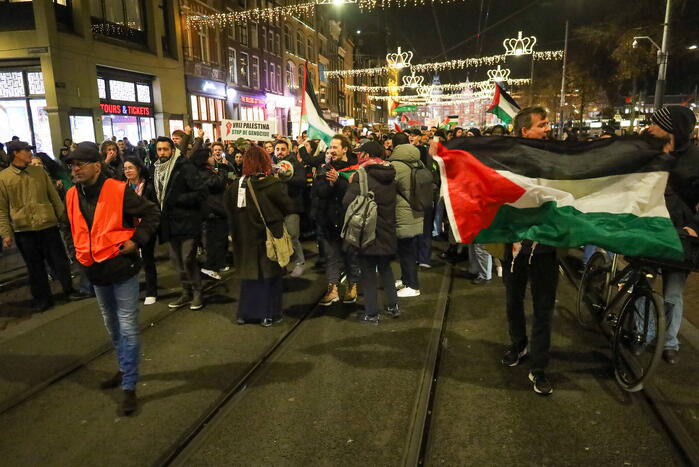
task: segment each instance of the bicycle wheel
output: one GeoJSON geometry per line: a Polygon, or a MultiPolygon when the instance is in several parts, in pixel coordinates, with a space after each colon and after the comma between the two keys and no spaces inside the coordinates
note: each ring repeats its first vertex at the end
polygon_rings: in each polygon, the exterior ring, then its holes
{"type": "Polygon", "coordinates": [[[614,330],[613,343],[613,360],[616,378],[621,387],[626,391],[633,392],[641,390],[644,382],[653,372],[660,360],[664,346],[666,326],[666,318],[662,300],[648,287],[636,282],[635,289],[625,300],[621,310],[614,330]]]}
{"type": "Polygon", "coordinates": [[[603,315],[606,304],[607,278],[609,270],[609,261],[606,255],[601,252],[596,252],[591,257],[585,267],[580,283],[576,305],[578,318],[581,325],[588,328],[600,321],[603,315]]]}

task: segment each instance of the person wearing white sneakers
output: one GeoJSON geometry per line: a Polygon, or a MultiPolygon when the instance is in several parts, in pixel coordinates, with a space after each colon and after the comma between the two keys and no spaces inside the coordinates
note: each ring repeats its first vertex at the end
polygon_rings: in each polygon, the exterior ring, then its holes
{"type": "Polygon", "coordinates": [[[397,296],[403,298],[419,296],[420,292],[418,278],[417,253],[415,238],[423,233],[423,212],[412,209],[408,200],[411,198],[412,171],[413,167],[417,168],[420,162],[420,153],[418,149],[409,143],[407,135],[398,132],[393,138],[394,151],[389,159],[396,172],[396,185],[397,189],[396,204],[396,229],[398,240],[398,253],[401,269],[402,279],[396,282],[397,296]]]}

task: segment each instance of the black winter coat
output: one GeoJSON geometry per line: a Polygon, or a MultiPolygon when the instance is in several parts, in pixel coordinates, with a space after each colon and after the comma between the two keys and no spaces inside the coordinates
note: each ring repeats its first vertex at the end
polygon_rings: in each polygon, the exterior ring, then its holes
{"type": "MultiPolygon", "coordinates": [[[[239,186],[238,181],[230,185],[224,197],[224,204],[228,216],[233,245],[234,253],[237,263],[237,273],[241,279],[251,280],[268,279],[282,275],[283,271],[279,264],[268,259],[266,253],[266,230],[247,185],[251,178],[247,177],[242,181],[246,196],[245,207],[241,208],[237,207],[239,186]]],[[[293,206],[287,194],[283,183],[273,176],[255,178],[252,185],[268,226],[275,237],[280,238],[283,234],[284,217],[292,212],[293,206]]]]}
{"type": "MultiPolygon", "coordinates": [[[[396,221],[395,212],[397,194],[395,180],[396,173],[394,167],[390,165],[374,164],[365,167],[368,177],[368,189],[374,193],[374,198],[377,205],[377,215],[376,240],[372,245],[360,251],[361,255],[394,255],[397,247],[396,221]]],[[[359,175],[355,173],[343,199],[345,210],[360,192],[359,175]]]]}
{"type": "Polygon", "coordinates": [[[289,161],[292,165],[294,170],[293,176],[289,179],[283,181],[287,188],[288,195],[293,204],[293,214],[301,214],[305,212],[304,197],[304,192],[306,188],[306,176],[304,167],[293,154],[281,160],[289,161]]]}
{"type": "Polygon", "coordinates": [[[162,210],[159,234],[160,243],[168,242],[171,238],[184,239],[195,239],[200,236],[204,217],[204,209],[208,191],[195,167],[186,157],[180,156],[175,161],[162,205],[162,210]]]}
{"type": "Polygon", "coordinates": [[[221,169],[217,172],[209,165],[199,168],[199,173],[208,191],[206,202],[205,218],[226,218],[226,213],[223,204],[223,196],[226,189],[228,172],[221,169]]]}
{"type": "Polygon", "coordinates": [[[351,163],[344,161],[331,161],[331,163],[323,166],[317,171],[312,190],[313,196],[317,198],[315,217],[320,227],[328,238],[333,239],[339,239],[344,220],[345,209],[343,205],[343,199],[349,183],[345,177],[339,176],[336,182],[332,186],[326,178],[326,174],[331,167],[338,171],[345,168],[349,167],[351,163]]]}

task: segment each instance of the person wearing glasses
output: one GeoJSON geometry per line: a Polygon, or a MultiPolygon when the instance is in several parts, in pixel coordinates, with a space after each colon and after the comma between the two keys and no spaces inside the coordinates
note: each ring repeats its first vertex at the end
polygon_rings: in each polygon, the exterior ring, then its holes
{"type": "Polygon", "coordinates": [[[138,404],[135,392],[139,374],[139,329],[138,318],[139,284],[138,275],[141,265],[138,250],[146,246],[158,228],[160,212],[157,204],[137,195],[128,183],[108,178],[103,174],[99,151],[96,143],[82,142],[67,158],[75,185],[66,193],[66,206],[76,253],[76,258],[94,287],[105,325],[110,336],[117,354],[119,370],[114,376],[100,385],[102,389],[114,388],[120,385],[124,392],[120,411],[125,415],[130,415],[137,410],[138,404]]]}
{"type": "Polygon", "coordinates": [[[12,164],[0,173],[0,235],[3,240],[3,247],[7,248],[16,244],[27,266],[34,310],[41,312],[51,308],[54,304],[46,267],[47,262],[55,278],[60,282],[66,297],[70,300],[85,299],[88,295],[77,292],[73,287],[68,257],[60,235],[58,224],[65,214],[65,208],[53,183],[44,168],[31,165],[33,147],[24,141],[14,140],[7,144],[7,151],[12,164]]]}

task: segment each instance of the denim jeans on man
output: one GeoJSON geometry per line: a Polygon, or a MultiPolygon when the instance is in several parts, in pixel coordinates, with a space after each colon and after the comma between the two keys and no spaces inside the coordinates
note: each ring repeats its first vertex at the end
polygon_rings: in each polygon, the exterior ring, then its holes
{"type": "Polygon", "coordinates": [[[468,244],[469,264],[469,272],[477,275],[479,279],[490,280],[492,279],[492,257],[482,245],[476,244],[468,244]]]}
{"type": "Polygon", "coordinates": [[[138,321],[139,285],[139,275],[135,275],[120,283],[104,286],[95,285],[94,287],[105,325],[112,340],[117,356],[120,370],[123,374],[122,379],[122,389],[127,390],[135,390],[139,375],[139,336],[140,330],[138,321]]]}
{"type": "Polygon", "coordinates": [[[305,260],[302,245],[300,241],[300,214],[288,214],[284,220],[286,228],[291,238],[294,251],[291,260],[292,265],[297,266],[304,266],[305,260]]]}
{"type": "MultiPolygon", "coordinates": [[[[683,314],[683,294],[687,279],[688,273],[684,271],[663,269],[662,273],[663,285],[663,297],[666,319],[666,336],[664,345],[664,349],[679,350],[679,344],[678,335],[682,320],[683,314]]],[[[648,333],[646,340],[647,343],[652,341],[656,335],[656,327],[653,313],[650,317],[648,333]]],[[[635,318],[638,328],[642,330],[644,315],[642,312],[638,312],[635,318]]],[[[636,309],[640,311],[644,309],[645,299],[639,299],[636,303],[636,309]]]]}

